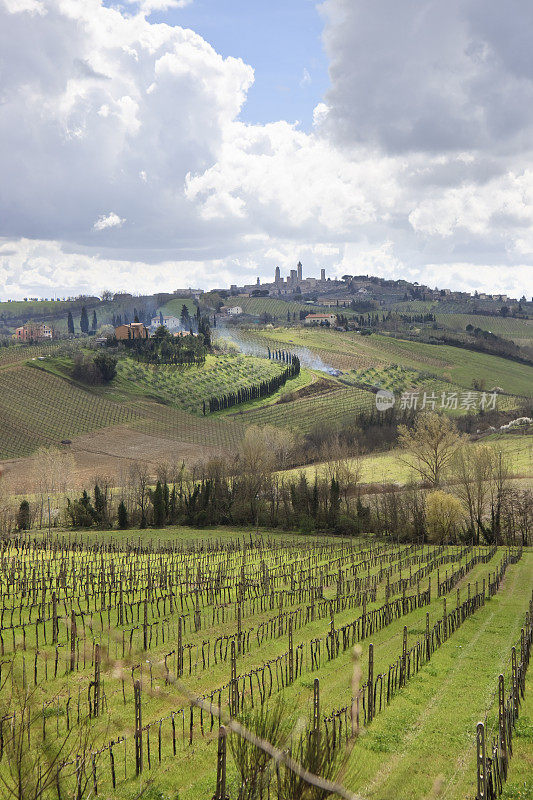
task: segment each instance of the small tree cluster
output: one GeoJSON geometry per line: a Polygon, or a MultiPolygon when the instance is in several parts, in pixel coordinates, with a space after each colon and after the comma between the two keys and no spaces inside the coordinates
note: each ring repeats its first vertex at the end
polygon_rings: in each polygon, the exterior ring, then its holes
{"type": "Polygon", "coordinates": [[[116,376],[116,369],[117,361],[116,357],[104,352],[97,353],[96,355],[86,354],[79,352],[74,356],[74,365],[72,370],[72,374],[75,379],[91,385],[105,384],[110,382],[116,376]]]}

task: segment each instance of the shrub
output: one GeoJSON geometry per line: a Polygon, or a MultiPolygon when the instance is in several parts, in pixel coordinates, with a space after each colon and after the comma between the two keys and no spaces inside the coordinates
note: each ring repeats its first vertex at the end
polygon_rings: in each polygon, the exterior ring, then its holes
{"type": "Polygon", "coordinates": [[[28,530],[30,527],[30,509],[29,504],[27,500],[22,500],[20,504],[17,516],[17,526],[19,530],[28,530]]]}

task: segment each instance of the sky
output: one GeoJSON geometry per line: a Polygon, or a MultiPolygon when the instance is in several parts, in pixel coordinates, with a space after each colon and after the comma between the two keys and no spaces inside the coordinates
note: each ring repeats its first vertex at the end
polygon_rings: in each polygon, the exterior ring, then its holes
{"type": "Polygon", "coordinates": [[[528,38],[533,22],[533,6],[526,0],[402,0],[269,0],[141,0],[116,4],[95,0],[0,0],[0,298],[59,297],[110,291],[155,292],[187,287],[212,288],[271,279],[276,265],[286,274],[301,259],[305,275],[373,274],[443,287],[533,296],[533,53],[528,38]]]}

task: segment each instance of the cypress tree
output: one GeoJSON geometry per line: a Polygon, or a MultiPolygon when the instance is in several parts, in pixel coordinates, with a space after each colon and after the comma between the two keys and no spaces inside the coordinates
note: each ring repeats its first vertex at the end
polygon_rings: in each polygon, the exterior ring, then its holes
{"type": "Polygon", "coordinates": [[[81,332],[87,334],[89,330],[89,324],[87,311],[85,306],[83,306],[81,311],[80,324],[80,328],[81,332]]]}
{"type": "Polygon", "coordinates": [[[99,524],[105,523],[107,518],[107,497],[101,490],[98,484],[96,484],[94,490],[94,499],[95,521],[99,524]]]}
{"type": "Polygon", "coordinates": [[[74,326],[73,316],[70,310],[68,313],[67,324],[68,335],[74,335],[75,331],[74,326]]]}
{"type": "Polygon", "coordinates": [[[128,513],[123,499],[118,506],[118,525],[119,529],[123,530],[128,528],[129,524],[128,513]]]}
{"type": "Polygon", "coordinates": [[[163,527],[165,523],[165,508],[162,485],[160,481],[158,481],[152,499],[153,506],[154,524],[157,527],[163,527]]]}
{"type": "Polygon", "coordinates": [[[95,331],[96,331],[97,327],[97,317],[96,312],[94,309],[93,311],[92,326],[92,330],[95,331]]]}

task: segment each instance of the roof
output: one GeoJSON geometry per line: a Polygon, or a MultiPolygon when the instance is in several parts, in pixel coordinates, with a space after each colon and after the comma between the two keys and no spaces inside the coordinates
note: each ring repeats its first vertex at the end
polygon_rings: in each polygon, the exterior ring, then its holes
{"type": "Polygon", "coordinates": [[[332,316],[337,316],[334,314],[330,313],[328,314],[310,314],[306,315],[306,319],[315,319],[328,318],[332,316]]]}

